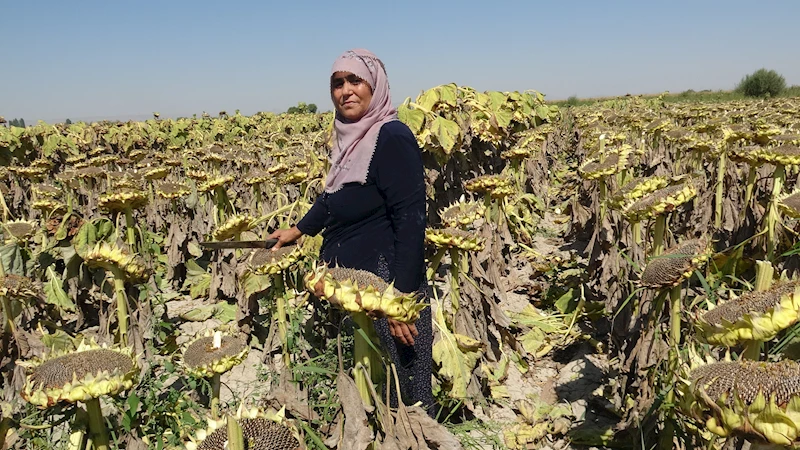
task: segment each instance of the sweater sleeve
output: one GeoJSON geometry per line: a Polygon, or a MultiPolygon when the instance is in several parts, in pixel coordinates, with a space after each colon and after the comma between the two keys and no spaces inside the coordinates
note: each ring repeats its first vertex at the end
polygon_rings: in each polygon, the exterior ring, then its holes
{"type": "Polygon", "coordinates": [[[323,229],[328,214],[327,207],[323,200],[325,193],[321,193],[310,209],[296,225],[297,227],[304,235],[315,236],[323,229]]]}
{"type": "Polygon", "coordinates": [[[394,285],[398,290],[408,293],[417,291],[424,279],[424,241],[426,222],[426,195],[423,164],[419,147],[412,133],[407,128],[402,132],[389,132],[375,153],[376,184],[385,199],[395,236],[394,245],[395,254],[393,272],[395,276],[394,285]]]}

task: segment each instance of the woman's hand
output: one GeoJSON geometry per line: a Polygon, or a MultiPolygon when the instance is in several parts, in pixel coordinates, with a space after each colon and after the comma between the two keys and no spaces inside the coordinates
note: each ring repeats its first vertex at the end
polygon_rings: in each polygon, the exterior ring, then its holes
{"type": "Polygon", "coordinates": [[[288,229],[280,229],[276,230],[268,237],[272,239],[277,239],[278,241],[272,248],[273,252],[280,248],[285,244],[293,242],[302,236],[304,234],[295,226],[288,229]]]}
{"type": "Polygon", "coordinates": [[[414,323],[409,324],[397,321],[390,318],[387,318],[390,334],[399,342],[410,347],[414,345],[414,338],[418,336],[418,331],[414,323]]]}

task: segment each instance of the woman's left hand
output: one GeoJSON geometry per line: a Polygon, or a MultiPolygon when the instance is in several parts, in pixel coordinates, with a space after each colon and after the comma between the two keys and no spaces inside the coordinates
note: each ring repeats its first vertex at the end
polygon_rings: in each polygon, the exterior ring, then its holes
{"type": "Polygon", "coordinates": [[[397,321],[387,317],[387,321],[389,326],[390,334],[399,342],[410,347],[414,345],[414,338],[418,336],[418,332],[415,324],[411,323],[409,324],[397,321]]]}

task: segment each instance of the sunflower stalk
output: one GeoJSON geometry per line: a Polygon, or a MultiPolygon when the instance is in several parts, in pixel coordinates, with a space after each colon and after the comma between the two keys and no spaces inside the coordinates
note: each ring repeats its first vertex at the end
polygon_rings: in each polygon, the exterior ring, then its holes
{"type": "Polygon", "coordinates": [[[126,207],[124,211],[125,212],[126,226],[126,231],[127,243],[132,251],[137,251],[135,236],[135,225],[132,214],[132,208],[126,207]]]}
{"type": "Polygon", "coordinates": [[[662,254],[664,250],[664,241],[666,229],[667,215],[666,213],[664,214],[659,214],[656,218],[655,222],[653,235],[652,256],[658,256],[662,254]]]}
{"type": "Polygon", "coordinates": [[[460,306],[460,291],[459,280],[461,269],[461,260],[459,250],[454,248],[450,248],[449,252],[451,260],[450,270],[451,280],[451,302],[453,310],[453,317],[456,314],[460,306]]]}
{"type": "Polygon", "coordinates": [[[352,319],[359,329],[354,334],[354,369],[353,373],[355,382],[363,402],[368,406],[373,406],[373,401],[370,392],[369,386],[370,382],[377,385],[381,381],[382,375],[382,360],[381,355],[374,350],[373,345],[376,349],[380,342],[374,327],[373,321],[365,312],[351,313],[352,319]],[[368,373],[371,380],[367,380],[368,373]],[[362,372],[361,367],[365,368],[362,372]]]}
{"type": "Polygon", "coordinates": [[[428,280],[433,280],[433,278],[437,272],[439,266],[443,257],[447,251],[446,247],[437,248],[437,252],[434,256],[430,261],[427,271],[426,276],[428,280]]]}
{"type": "Polygon", "coordinates": [[[112,273],[117,304],[118,334],[118,342],[122,343],[122,345],[127,345],[128,323],[129,318],[127,294],[125,288],[124,275],[120,269],[113,269],[112,273]]]}
{"type": "MultiPolygon", "coordinates": [[[[761,292],[768,291],[772,286],[772,280],[774,273],[774,268],[769,261],[756,261],[756,272],[755,291],[761,292]]],[[[757,361],[761,359],[761,352],[763,345],[763,341],[759,340],[750,340],[744,345],[744,349],[741,355],[742,359],[757,361]]]]}
{"type": "Polygon", "coordinates": [[[767,259],[773,261],[776,245],[776,226],[780,219],[780,214],[778,210],[779,197],[782,191],[786,176],[784,164],[777,164],[773,176],[773,187],[766,219],[767,237],[767,259]]]}
{"type": "Polygon", "coordinates": [[[727,153],[723,151],[720,155],[717,166],[717,175],[715,195],[715,215],[714,217],[715,229],[721,229],[723,208],[723,193],[725,172],[727,153]]]}
{"type": "Polygon", "coordinates": [[[283,361],[287,368],[290,364],[290,359],[288,341],[288,324],[286,312],[286,300],[285,296],[286,292],[282,272],[271,275],[276,303],[276,316],[278,332],[282,347],[283,361]]]}
{"type": "Polygon", "coordinates": [[[99,398],[93,398],[85,402],[89,420],[89,429],[94,450],[109,450],[110,446],[110,442],[105,420],[102,414],[99,398]]]}
{"type": "Polygon", "coordinates": [[[211,379],[212,397],[211,395],[210,406],[212,418],[215,420],[219,419],[219,411],[221,387],[221,374],[215,372],[211,379]]]}

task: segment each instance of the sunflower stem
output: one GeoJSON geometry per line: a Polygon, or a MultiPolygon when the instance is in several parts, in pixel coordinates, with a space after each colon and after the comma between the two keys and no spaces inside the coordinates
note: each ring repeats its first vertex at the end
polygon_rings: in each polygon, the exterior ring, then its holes
{"type": "Polygon", "coordinates": [[[750,164],[746,186],[746,189],[744,201],[744,206],[743,217],[750,205],[750,201],[752,200],[756,179],[757,171],[757,166],[750,164]]]}
{"type": "Polygon", "coordinates": [[[12,425],[12,421],[10,417],[3,417],[0,421],[0,449],[6,449],[5,444],[6,436],[12,425]]]}
{"type": "Polygon", "coordinates": [[[429,266],[427,270],[426,277],[428,280],[432,280],[436,273],[443,257],[446,252],[447,252],[447,248],[443,247],[437,250],[437,252],[431,260],[429,266]]]}
{"type": "Polygon", "coordinates": [[[740,359],[757,361],[760,360],[761,356],[762,341],[753,340],[755,341],[748,341],[745,345],[740,359]]]}
{"type": "Polygon", "coordinates": [[[117,312],[119,341],[123,345],[127,345],[128,324],[129,317],[128,310],[128,303],[127,294],[125,290],[124,277],[120,270],[113,270],[112,274],[114,281],[114,286],[117,303],[117,312]]]}
{"type": "Polygon", "coordinates": [[[780,218],[780,214],[778,211],[778,200],[782,191],[786,175],[784,165],[778,163],[773,174],[773,187],[766,219],[767,223],[767,259],[773,261],[776,244],[776,237],[775,228],[780,218]]]}
{"type": "Polygon", "coordinates": [[[89,428],[94,450],[109,450],[110,443],[105,421],[101,410],[100,403],[98,398],[93,398],[85,402],[89,420],[89,428]]]}
{"type": "Polygon", "coordinates": [[[9,335],[16,334],[16,329],[14,321],[13,314],[11,307],[11,302],[9,298],[4,295],[0,295],[0,300],[2,301],[3,313],[5,321],[5,326],[3,330],[3,335],[9,335]]]}
{"type": "Polygon", "coordinates": [[[758,260],[760,261],[756,261],[756,272],[755,291],[763,292],[768,290],[771,288],[774,272],[774,268],[770,261],[758,260]]]}
{"type": "Polygon", "coordinates": [[[664,240],[666,227],[667,213],[662,213],[656,217],[653,235],[653,243],[651,251],[652,252],[651,256],[659,256],[663,253],[664,247],[664,240]]]}
{"type": "Polygon", "coordinates": [[[606,182],[605,177],[601,177],[598,179],[599,189],[599,211],[597,227],[602,227],[603,222],[606,212],[607,183],[606,182]]]}
{"type": "Polygon", "coordinates": [[[210,403],[211,415],[214,420],[218,420],[219,418],[220,390],[221,392],[221,374],[215,372],[211,380],[212,395],[210,403]]]}
{"type": "Polygon", "coordinates": [[[135,244],[135,234],[134,221],[132,215],[132,210],[130,207],[126,207],[125,209],[126,229],[127,243],[133,253],[137,251],[135,244]]]}
{"type": "Polygon", "coordinates": [[[288,331],[286,311],[285,287],[281,273],[272,275],[272,282],[275,289],[276,309],[276,316],[279,337],[282,345],[283,361],[286,367],[289,367],[290,363],[290,358],[288,346],[288,331]]]}
{"type": "Polygon", "coordinates": [[[368,373],[373,384],[377,385],[381,377],[381,357],[372,347],[373,345],[377,348],[380,342],[377,336],[372,319],[363,312],[360,312],[351,314],[351,317],[363,334],[357,330],[354,333],[354,348],[353,352],[354,358],[354,379],[363,402],[368,406],[372,406],[373,404],[369,386],[370,382],[366,378],[368,373]],[[359,367],[363,367],[367,370],[363,371],[359,367]]]}
{"type": "Polygon", "coordinates": [[[727,154],[723,151],[719,157],[717,168],[717,175],[715,197],[715,229],[721,229],[723,208],[722,209],[723,199],[724,179],[725,175],[726,159],[727,154]]]}
{"type": "Polygon", "coordinates": [[[460,296],[459,281],[460,267],[461,263],[459,250],[452,247],[449,251],[451,262],[450,269],[451,281],[451,301],[454,317],[460,306],[460,296]]]}

